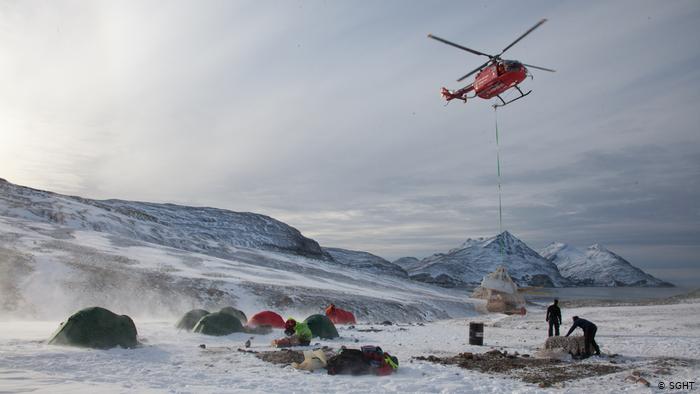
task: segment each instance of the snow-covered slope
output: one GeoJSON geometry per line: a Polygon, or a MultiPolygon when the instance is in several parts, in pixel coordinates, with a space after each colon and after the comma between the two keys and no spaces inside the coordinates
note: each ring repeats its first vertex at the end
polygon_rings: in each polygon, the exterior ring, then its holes
{"type": "Polygon", "coordinates": [[[555,265],[544,258],[510,233],[506,231],[492,238],[467,239],[459,248],[450,250],[447,254],[436,254],[421,260],[419,264],[408,264],[403,266],[413,279],[438,284],[445,287],[460,286],[475,286],[479,284],[484,276],[493,271],[499,266],[505,266],[513,280],[520,286],[543,286],[554,287],[567,285],[568,281],[562,277],[555,265]]]}
{"type": "Polygon", "coordinates": [[[333,258],[339,264],[359,270],[371,273],[378,273],[405,278],[409,278],[407,272],[399,266],[388,261],[380,257],[367,252],[359,251],[355,251],[337,248],[324,248],[333,258]]]}
{"type": "Polygon", "coordinates": [[[418,321],[469,315],[475,310],[464,294],[413,281],[402,275],[382,270],[367,270],[335,261],[313,241],[303,237],[289,226],[261,215],[237,213],[207,208],[194,208],[163,204],[134,203],[123,201],[95,201],[43,192],[2,182],[0,186],[0,314],[49,318],[62,318],[82,307],[98,305],[135,316],[174,316],[196,307],[215,309],[229,304],[250,313],[265,309],[273,309],[284,315],[302,316],[318,312],[331,302],[345,309],[352,310],[359,319],[367,321],[418,321]]]}
{"type": "Polygon", "coordinates": [[[216,309],[226,305],[234,305],[248,314],[264,309],[272,309],[284,315],[303,316],[318,312],[330,303],[352,310],[359,319],[366,321],[420,321],[472,314],[474,309],[466,294],[420,283],[396,276],[362,271],[330,261],[274,252],[237,248],[229,258],[220,258],[93,231],[71,229],[50,224],[0,216],[0,315],[14,315],[47,318],[62,318],[80,308],[97,305],[135,316],[174,316],[196,307],[216,309]]]}
{"type": "Polygon", "coordinates": [[[39,222],[52,223],[73,229],[90,230],[123,236],[157,244],[219,257],[228,257],[238,247],[275,251],[323,259],[331,259],[314,240],[305,237],[296,229],[272,218],[260,214],[236,212],[215,208],[195,207],[116,200],[95,200],[63,195],[16,185],[0,179],[0,216],[20,218],[39,222]]]}
{"type": "Polygon", "coordinates": [[[562,243],[552,243],[539,252],[543,257],[557,265],[562,275],[578,285],[587,286],[601,286],[612,287],[617,286],[664,287],[673,285],[658,279],[644,272],[613,252],[598,244],[593,245],[582,251],[570,245],[562,243]]]}

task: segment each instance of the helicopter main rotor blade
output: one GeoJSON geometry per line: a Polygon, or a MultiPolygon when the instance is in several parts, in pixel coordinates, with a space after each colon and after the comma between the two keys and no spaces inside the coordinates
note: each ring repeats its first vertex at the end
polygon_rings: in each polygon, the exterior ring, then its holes
{"type": "Polygon", "coordinates": [[[542,19],[536,24],[519,37],[513,42],[504,49],[502,51],[498,56],[502,55],[502,54],[513,46],[534,30],[540,26],[548,20],[546,19],[542,19]]]}
{"type": "Polygon", "coordinates": [[[486,56],[490,58],[490,59],[494,57],[494,56],[475,50],[465,47],[460,45],[430,34],[428,34],[428,37],[441,42],[448,45],[458,48],[477,55],[486,56]]]}
{"type": "Polygon", "coordinates": [[[457,81],[460,82],[473,74],[479,71],[489,64],[492,61],[490,60],[488,61],[472,71],[458,79],[457,81]]]}
{"type": "Polygon", "coordinates": [[[521,63],[525,66],[529,68],[532,68],[541,70],[551,72],[555,72],[557,71],[552,69],[536,66],[527,64],[523,63],[521,63]]]}

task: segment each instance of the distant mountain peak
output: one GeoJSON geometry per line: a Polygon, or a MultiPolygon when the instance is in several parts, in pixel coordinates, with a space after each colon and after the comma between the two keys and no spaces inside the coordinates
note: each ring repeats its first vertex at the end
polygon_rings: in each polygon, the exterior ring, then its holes
{"type": "Polygon", "coordinates": [[[599,243],[594,244],[582,251],[572,246],[561,243],[552,243],[539,252],[542,256],[555,264],[564,277],[579,285],[611,287],[620,286],[641,286],[645,287],[672,286],[671,284],[660,280],[646,273],[599,243]]]}
{"type": "Polygon", "coordinates": [[[484,246],[489,245],[494,243],[499,246],[506,248],[519,244],[525,245],[526,244],[506,230],[488,240],[487,241],[484,246]]]}
{"type": "Polygon", "coordinates": [[[525,243],[506,230],[492,237],[487,237],[469,238],[463,242],[461,246],[451,251],[473,247],[488,247],[490,246],[498,248],[508,249],[518,245],[528,247],[525,243]]]}
{"type": "Polygon", "coordinates": [[[609,251],[606,247],[599,243],[596,243],[588,247],[589,250],[593,250],[600,251],[609,252],[609,251]]]}
{"type": "Polygon", "coordinates": [[[446,285],[478,285],[484,276],[502,266],[506,267],[516,283],[522,286],[561,286],[567,283],[554,264],[546,260],[522,241],[508,231],[504,231],[499,234],[488,238],[467,239],[460,247],[451,250],[447,253],[437,253],[422,260],[418,263],[403,265],[411,277],[428,282],[446,285]],[[442,277],[450,280],[437,280],[442,277]]]}

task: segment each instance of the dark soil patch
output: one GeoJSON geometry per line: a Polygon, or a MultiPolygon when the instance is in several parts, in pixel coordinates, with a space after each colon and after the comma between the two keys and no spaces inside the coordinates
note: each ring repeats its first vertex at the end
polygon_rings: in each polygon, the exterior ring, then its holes
{"type": "Polygon", "coordinates": [[[571,364],[546,366],[545,367],[524,371],[516,376],[527,383],[533,383],[538,384],[542,387],[548,387],[557,383],[597,376],[601,376],[618,372],[622,370],[622,368],[614,365],[604,364],[573,363],[571,364]]]}
{"type": "Polygon", "coordinates": [[[516,354],[510,354],[496,350],[492,350],[483,354],[461,353],[455,356],[442,358],[431,355],[426,357],[415,357],[413,359],[433,362],[448,365],[456,365],[465,369],[474,370],[484,373],[497,373],[510,375],[529,383],[535,383],[543,387],[547,387],[556,383],[596,376],[604,375],[621,371],[621,367],[608,364],[568,363],[551,359],[538,359],[516,354]]]}
{"type": "MultiPolygon", "coordinates": [[[[300,363],[304,361],[303,351],[297,351],[289,349],[283,349],[275,351],[263,351],[259,352],[248,350],[238,349],[239,352],[252,353],[261,360],[275,364],[279,364],[283,366],[290,365],[294,362],[300,363]]],[[[319,348],[324,351],[327,360],[336,355],[335,350],[326,346],[319,348]]]]}
{"type": "Polygon", "coordinates": [[[303,351],[295,351],[287,349],[283,349],[278,351],[265,351],[257,353],[256,356],[261,360],[275,364],[289,365],[293,362],[301,363],[304,359],[303,351]]]}
{"type": "Polygon", "coordinates": [[[427,357],[414,357],[414,359],[434,362],[446,365],[457,365],[462,368],[466,369],[475,370],[485,373],[508,373],[514,370],[532,367],[541,367],[562,364],[560,360],[541,359],[537,359],[510,354],[496,350],[493,350],[488,352],[480,354],[468,353],[461,353],[455,356],[442,358],[431,355],[427,357]]]}

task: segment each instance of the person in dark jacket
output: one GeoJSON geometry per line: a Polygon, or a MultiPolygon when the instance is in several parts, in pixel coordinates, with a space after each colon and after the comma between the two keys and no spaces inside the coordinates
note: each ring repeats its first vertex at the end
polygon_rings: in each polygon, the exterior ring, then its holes
{"type": "Polygon", "coordinates": [[[549,332],[548,330],[549,337],[553,336],[553,332],[554,330],[554,335],[558,336],[560,335],[559,328],[562,321],[561,312],[558,306],[558,301],[559,300],[555,299],[553,304],[548,307],[546,315],[546,320],[549,324],[549,332]]]}
{"type": "Polygon", "coordinates": [[[574,316],[572,321],[574,322],[572,326],[566,335],[568,337],[577,327],[582,329],[584,333],[585,349],[586,354],[589,355],[591,354],[590,350],[591,344],[595,352],[596,355],[600,355],[600,350],[595,340],[595,335],[597,330],[597,326],[593,323],[587,320],[574,316]]]}

